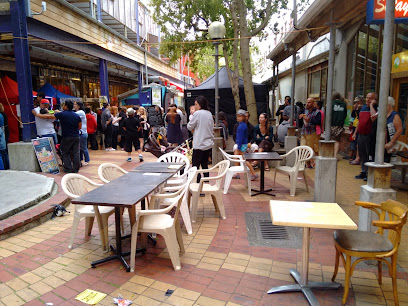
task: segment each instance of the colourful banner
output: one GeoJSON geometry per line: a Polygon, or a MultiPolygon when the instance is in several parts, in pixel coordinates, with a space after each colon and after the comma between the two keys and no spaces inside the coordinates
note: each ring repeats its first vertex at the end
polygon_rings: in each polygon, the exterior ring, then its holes
{"type": "Polygon", "coordinates": [[[58,163],[55,155],[54,150],[50,142],[49,138],[45,137],[46,138],[41,138],[33,139],[32,141],[35,153],[41,168],[42,172],[47,173],[57,174],[60,172],[58,163]]]}
{"type": "MultiPolygon", "coordinates": [[[[386,8],[386,0],[369,0],[367,4],[367,24],[380,24],[384,23],[386,8]]],[[[395,0],[395,23],[408,23],[408,0],[395,0]]]]}
{"type": "Polygon", "coordinates": [[[403,52],[396,54],[394,54],[392,58],[392,68],[391,73],[404,72],[408,71],[408,51],[404,52],[403,52]]]}

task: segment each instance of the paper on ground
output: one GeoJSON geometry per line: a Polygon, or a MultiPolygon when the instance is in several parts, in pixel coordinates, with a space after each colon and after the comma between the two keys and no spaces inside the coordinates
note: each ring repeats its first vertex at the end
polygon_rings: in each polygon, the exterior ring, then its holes
{"type": "Polygon", "coordinates": [[[158,176],[162,175],[160,174],[162,173],[144,173],[143,175],[158,176]]]}
{"type": "Polygon", "coordinates": [[[98,303],[108,295],[104,293],[103,293],[88,289],[77,295],[76,300],[78,300],[82,302],[87,304],[94,305],[98,303]]]}

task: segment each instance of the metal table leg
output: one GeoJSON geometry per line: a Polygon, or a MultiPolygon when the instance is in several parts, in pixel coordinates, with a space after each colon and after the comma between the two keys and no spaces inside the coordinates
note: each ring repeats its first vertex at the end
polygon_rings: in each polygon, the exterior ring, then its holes
{"type": "Polygon", "coordinates": [[[252,189],[251,190],[255,192],[250,196],[255,196],[260,194],[264,194],[272,196],[275,196],[275,194],[269,193],[273,189],[269,189],[265,190],[264,183],[265,185],[265,171],[264,160],[261,160],[260,163],[261,163],[260,168],[260,190],[252,189]]]}
{"type": "MultiPolygon", "coordinates": [[[[120,220],[121,216],[120,209],[119,207],[115,207],[115,220],[116,248],[112,246],[111,244],[110,249],[116,254],[100,260],[94,261],[91,263],[91,267],[94,268],[99,264],[107,262],[114,260],[118,260],[121,261],[127,272],[130,272],[130,267],[124,258],[124,256],[129,256],[130,252],[123,253],[122,251],[122,247],[121,240],[122,240],[121,233],[121,224],[120,220]]],[[[137,249],[136,252],[137,253],[145,252],[147,250],[143,249],[137,249]]]]}
{"type": "Polygon", "coordinates": [[[337,289],[342,285],[335,282],[308,282],[309,251],[310,237],[310,228],[303,228],[302,255],[302,275],[295,269],[290,269],[290,273],[295,280],[297,284],[289,285],[285,285],[271,288],[268,292],[268,294],[286,292],[302,292],[311,306],[320,305],[320,304],[311,289],[317,289],[321,290],[330,289],[337,289]]]}

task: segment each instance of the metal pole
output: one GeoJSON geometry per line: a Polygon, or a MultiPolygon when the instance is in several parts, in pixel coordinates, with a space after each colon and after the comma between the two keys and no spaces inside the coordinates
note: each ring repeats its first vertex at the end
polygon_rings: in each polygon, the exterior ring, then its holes
{"type": "Polygon", "coordinates": [[[379,97],[379,105],[378,110],[377,125],[375,155],[375,164],[384,164],[384,156],[386,131],[387,111],[388,100],[390,84],[391,63],[394,32],[395,6],[395,1],[387,1],[386,6],[386,13],[385,18],[383,47],[381,67],[381,75],[379,97]]]}
{"type": "Polygon", "coordinates": [[[218,70],[219,70],[218,66],[219,48],[219,42],[214,42],[215,48],[215,126],[218,127],[219,125],[218,119],[219,105],[219,75],[218,70]]]}
{"type": "Polygon", "coordinates": [[[325,140],[329,142],[331,135],[331,129],[332,107],[333,81],[334,77],[334,71],[335,51],[336,27],[333,21],[333,8],[331,11],[330,38],[329,59],[328,65],[327,88],[326,99],[325,116],[326,120],[325,125],[325,140]]]}
{"type": "Polygon", "coordinates": [[[145,50],[144,54],[145,60],[145,71],[146,85],[148,85],[148,73],[147,58],[147,53],[145,50]]]}
{"type": "Polygon", "coordinates": [[[276,101],[275,92],[275,73],[276,67],[274,64],[273,69],[272,86],[272,109],[271,118],[275,118],[275,105],[276,101]]]}
{"type": "MultiPolygon", "coordinates": [[[[295,88],[296,68],[296,44],[294,44],[293,48],[294,48],[292,56],[292,73],[291,94],[291,106],[290,121],[292,128],[294,125],[294,120],[295,96],[295,88]]],[[[295,28],[297,23],[297,5],[296,0],[293,0],[293,28],[295,28]]]]}

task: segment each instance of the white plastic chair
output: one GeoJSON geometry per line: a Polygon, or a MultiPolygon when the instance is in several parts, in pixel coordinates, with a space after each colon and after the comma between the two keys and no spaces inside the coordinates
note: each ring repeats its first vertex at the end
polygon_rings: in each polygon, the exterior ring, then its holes
{"type": "Polygon", "coordinates": [[[246,175],[247,179],[247,186],[249,195],[251,195],[251,174],[249,169],[246,163],[246,161],[242,155],[232,155],[227,153],[221,148],[219,148],[222,154],[223,154],[224,160],[229,160],[232,164],[228,169],[227,173],[226,174],[224,185],[224,189],[223,193],[227,195],[232,179],[232,177],[236,174],[244,173],[246,175]],[[235,163],[239,163],[239,166],[236,166],[235,163]]]}
{"type": "MultiPolygon", "coordinates": [[[[195,176],[197,171],[197,167],[193,167],[186,171],[187,180],[184,184],[176,186],[170,186],[163,188],[162,192],[153,194],[150,199],[150,209],[156,209],[161,206],[170,206],[173,202],[173,198],[177,196],[187,187],[188,187],[195,176]]],[[[192,233],[192,226],[191,221],[188,204],[187,193],[183,198],[180,209],[180,213],[182,218],[188,234],[191,235],[192,233]]]]}
{"type": "Polygon", "coordinates": [[[285,158],[292,154],[295,154],[295,161],[293,167],[287,166],[278,166],[275,168],[274,183],[274,187],[276,182],[276,176],[277,172],[282,172],[288,174],[290,179],[290,195],[295,197],[296,188],[296,184],[299,171],[302,171],[303,173],[305,183],[307,192],[308,192],[308,188],[305,171],[305,162],[313,158],[314,153],[312,148],[305,146],[299,146],[294,148],[287,153],[280,157],[285,158]]]}
{"type": "Polygon", "coordinates": [[[187,185],[177,193],[179,194],[172,199],[172,203],[167,208],[154,210],[141,210],[137,212],[136,221],[132,228],[131,243],[131,260],[130,264],[131,272],[134,272],[136,248],[137,242],[138,232],[149,233],[155,233],[160,235],[164,238],[173,266],[176,271],[181,269],[179,251],[184,252],[184,246],[181,233],[180,226],[178,219],[181,204],[184,196],[188,189],[188,185],[187,185]],[[168,214],[174,207],[177,207],[174,218],[168,214]]]}
{"type": "MultiPolygon", "coordinates": [[[[102,220],[102,224],[98,224],[103,250],[108,251],[108,219],[111,214],[114,213],[114,208],[105,206],[96,206],[74,204],[75,210],[71,234],[68,248],[72,248],[73,243],[78,226],[79,223],[82,218],[86,218],[85,235],[90,235],[95,217],[99,214],[101,218],[96,218],[102,220]]],[[[79,174],[65,174],[61,182],[62,189],[67,196],[72,199],[75,199],[88,192],[102,185],[96,183],[84,176],[79,174]]]]}
{"type": "Polygon", "coordinates": [[[108,183],[113,180],[123,175],[128,173],[128,171],[127,171],[113,163],[104,163],[99,166],[98,171],[99,178],[105,183],[108,183]]]}
{"type": "Polygon", "coordinates": [[[196,175],[200,173],[201,175],[200,183],[191,183],[189,187],[189,201],[191,208],[191,216],[192,222],[196,222],[197,211],[200,194],[211,195],[216,211],[219,211],[222,219],[226,219],[225,210],[222,197],[221,184],[222,179],[226,174],[228,170],[230,161],[226,160],[223,160],[210,169],[197,170],[196,175]],[[213,171],[218,168],[218,172],[217,176],[211,177],[205,177],[201,174],[207,173],[213,171]],[[215,184],[213,186],[209,183],[214,180],[215,184]]]}
{"type": "MultiPolygon", "coordinates": [[[[128,173],[129,172],[125,170],[119,166],[115,164],[111,163],[104,163],[99,166],[98,171],[98,175],[101,180],[105,183],[108,183],[113,180],[123,175],[128,173]]],[[[123,218],[124,208],[121,208],[121,229],[123,235],[124,233],[124,229],[123,218]]],[[[129,213],[129,214],[133,214],[135,217],[135,205],[134,205],[130,207],[132,208],[127,208],[129,213]]]]}
{"type": "Polygon", "coordinates": [[[164,154],[157,159],[157,162],[180,163],[184,163],[185,164],[184,173],[182,174],[178,173],[176,174],[170,179],[166,182],[166,185],[180,185],[186,182],[187,177],[186,176],[186,172],[190,167],[190,162],[188,158],[184,155],[180,153],[174,152],[164,154]]]}
{"type": "MultiPolygon", "coordinates": [[[[395,157],[393,156],[390,163],[394,165],[395,168],[400,168],[401,170],[401,182],[404,183],[405,183],[406,171],[408,166],[408,162],[403,162],[401,157],[397,155],[395,157]]],[[[397,141],[393,148],[393,151],[402,151],[405,149],[407,149],[408,151],[408,144],[406,144],[400,141],[397,141]]]]}

